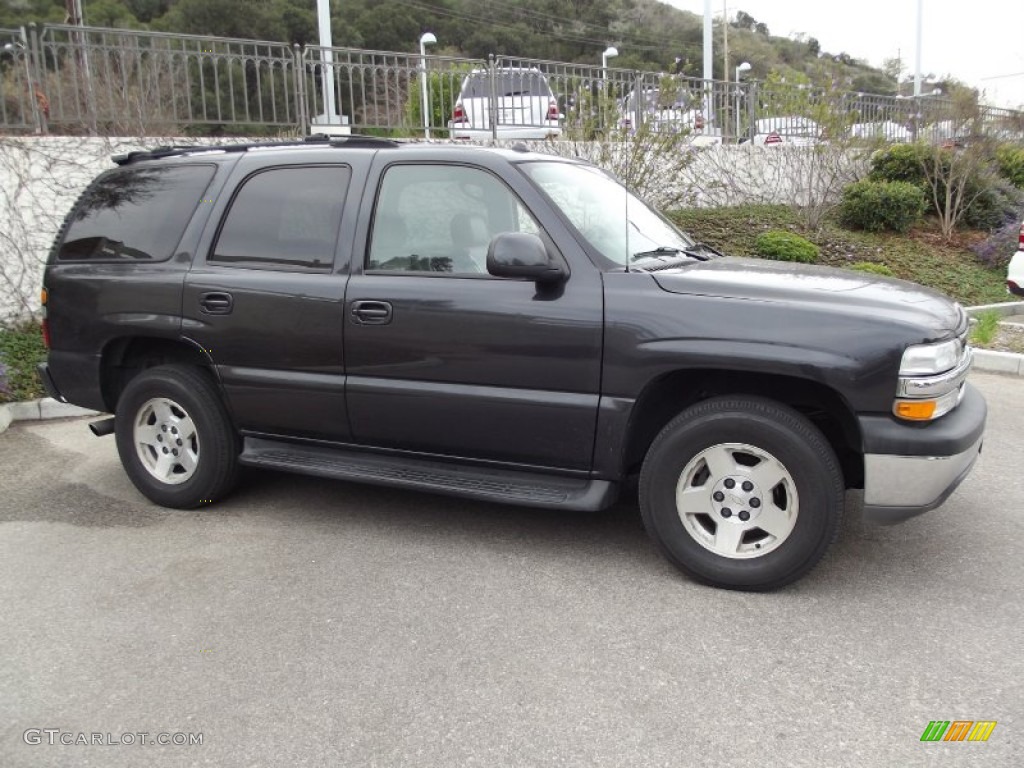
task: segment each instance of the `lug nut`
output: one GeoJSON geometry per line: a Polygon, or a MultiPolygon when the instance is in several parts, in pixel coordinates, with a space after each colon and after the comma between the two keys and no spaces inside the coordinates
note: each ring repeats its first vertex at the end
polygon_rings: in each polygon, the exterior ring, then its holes
{"type": "Polygon", "coordinates": [[[160,442],[162,442],[163,438],[163,436],[161,435],[157,435],[157,440],[160,442]]]}
{"type": "Polygon", "coordinates": [[[177,449],[175,449],[171,451],[174,457],[178,456],[178,452],[177,449]]]}
{"type": "Polygon", "coordinates": [[[721,515],[725,518],[729,518],[733,515],[731,509],[727,508],[723,508],[721,511],[721,515]]]}
{"type": "Polygon", "coordinates": [[[744,481],[742,484],[742,491],[749,492],[753,490],[753,483],[749,481],[744,481]]]}
{"type": "Polygon", "coordinates": [[[167,427],[166,424],[162,424],[161,427],[161,431],[165,432],[167,431],[167,427]]]}
{"type": "Polygon", "coordinates": [[[756,509],[760,507],[761,502],[758,498],[754,498],[749,501],[750,508],[756,509]]]}
{"type": "Polygon", "coordinates": [[[163,454],[167,454],[169,450],[165,445],[162,450],[163,454]]]}
{"type": "Polygon", "coordinates": [[[739,519],[744,522],[748,521],[750,517],[750,513],[745,510],[741,510],[738,514],[739,519]]]}
{"type": "Polygon", "coordinates": [[[178,446],[182,446],[182,440],[177,438],[176,443],[178,446]]]}
{"type": "Polygon", "coordinates": [[[728,489],[733,489],[735,486],[735,481],[731,478],[727,478],[724,482],[724,486],[728,489]]]}
{"type": "Polygon", "coordinates": [[[720,502],[724,501],[724,495],[721,491],[716,491],[713,495],[713,501],[720,502]]]}

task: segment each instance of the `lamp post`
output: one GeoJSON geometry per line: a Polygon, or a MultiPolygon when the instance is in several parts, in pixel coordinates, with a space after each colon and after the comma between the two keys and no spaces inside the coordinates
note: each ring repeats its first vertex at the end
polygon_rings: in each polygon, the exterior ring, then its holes
{"type": "Polygon", "coordinates": [[[422,34],[419,40],[420,59],[421,99],[421,110],[425,139],[430,139],[430,125],[431,111],[429,106],[427,80],[426,57],[426,44],[437,44],[437,37],[431,32],[427,32],[422,34]]]}
{"type": "Polygon", "coordinates": [[[740,82],[741,74],[750,70],[751,66],[749,62],[743,62],[735,68],[735,81],[736,85],[735,96],[735,113],[736,137],[738,142],[740,134],[740,82]]]}
{"type": "Polygon", "coordinates": [[[619,54],[618,50],[613,46],[609,46],[602,54],[602,75],[606,78],[607,63],[608,59],[618,56],[619,54]]]}

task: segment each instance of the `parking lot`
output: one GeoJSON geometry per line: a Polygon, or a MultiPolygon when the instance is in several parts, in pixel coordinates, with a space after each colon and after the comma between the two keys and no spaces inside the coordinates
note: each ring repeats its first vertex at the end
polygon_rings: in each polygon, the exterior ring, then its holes
{"type": "Polygon", "coordinates": [[[850,494],[841,540],[812,575],[782,592],[764,595],[724,592],[692,584],[664,562],[644,535],[632,498],[601,515],[565,514],[498,506],[295,476],[251,473],[230,501],[188,514],[154,507],[138,495],[119,468],[113,438],[94,439],[81,420],[17,425],[0,437],[0,767],[57,766],[596,766],[784,765],[801,766],[1019,765],[1024,742],[1024,656],[1021,652],[1024,522],[1024,379],[973,373],[991,408],[984,453],[971,477],[942,508],[898,527],[880,528],[861,523],[857,494],[850,494]],[[985,743],[921,743],[922,732],[931,720],[999,721],[985,743]],[[202,744],[150,745],[158,734],[201,734],[202,744]],[[103,744],[60,744],[89,739],[102,733],[103,744]]]}

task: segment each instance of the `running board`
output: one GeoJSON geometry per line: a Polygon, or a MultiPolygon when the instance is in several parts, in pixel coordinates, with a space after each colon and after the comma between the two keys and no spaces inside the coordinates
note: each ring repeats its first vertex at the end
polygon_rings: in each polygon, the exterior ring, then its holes
{"type": "Polygon", "coordinates": [[[471,466],[446,462],[358,452],[352,450],[295,444],[282,441],[245,437],[240,464],[343,480],[418,490],[491,502],[545,508],[584,511],[597,511],[610,506],[618,496],[618,484],[609,481],[471,466]]]}

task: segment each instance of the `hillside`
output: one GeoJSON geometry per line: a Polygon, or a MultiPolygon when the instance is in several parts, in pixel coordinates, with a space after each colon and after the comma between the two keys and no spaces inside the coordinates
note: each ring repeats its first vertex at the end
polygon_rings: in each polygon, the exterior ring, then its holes
{"type": "MultiPolygon", "coordinates": [[[[699,78],[702,74],[702,17],[653,0],[343,0],[335,4],[332,27],[335,45],[380,50],[412,51],[421,32],[432,30],[440,42],[431,52],[479,57],[494,53],[560,61],[598,63],[604,46],[615,45],[621,51],[614,65],[630,69],[679,72],[699,78]]],[[[90,0],[85,5],[85,22],[93,26],[146,28],[156,30],[305,43],[317,42],[315,0],[90,0]]],[[[730,67],[744,60],[752,63],[752,77],[763,79],[771,73],[792,80],[804,80],[831,87],[881,94],[896,93],[895,66],[887,74],[856,59],[856,52],[825,52],[814,37],[795,39],[773,36],[765,25],[740,9],[735,11],[729,26],[730,67]]],[[[0,27],[14,27],[31,22],[62,22],[66,17],[65,0],[0,0],[0,27]]],[[[723,25],[716,21],[715,79],[722,79],[726,70],[722,55],[723,25]]]]}

